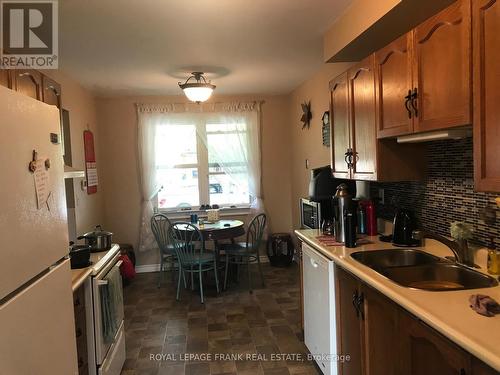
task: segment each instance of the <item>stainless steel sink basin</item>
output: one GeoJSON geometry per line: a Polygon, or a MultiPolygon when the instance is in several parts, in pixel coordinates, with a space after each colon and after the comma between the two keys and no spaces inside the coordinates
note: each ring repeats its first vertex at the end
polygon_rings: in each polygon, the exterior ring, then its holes
{"type": "Polygon", "coordinates": [[[395,282],[403,286],[419,289],[437,291],[471,289],[492,287],[498,285],[497,280],[489,276],[466,267],[456,264],[437,263],[421,266],[397,267],[389,267],[384,269],[381,273],[395,282]]]}
{"type": "Polygon", "coordinates": [[[444,291],[483,288],[492,287],[498,285],[498,281],[494,278],[464,266],[453,263],[447,260],[419,250],[413,249],[389,249],[385,250],[380,250],[357,252],[350,254],[352,258],[385,276],[399,285],[411,288],[434,291],[444,291]]]}
{"type": "Polygon", "coordinates": [[[351,254],[351,257],[363,264],[371,268],[376,270],[390,267],[423,265],[441,262],[445,260],[428,253],[414,249],[389,249],[385,250],[380,250],[356,252],[351,254]]]}

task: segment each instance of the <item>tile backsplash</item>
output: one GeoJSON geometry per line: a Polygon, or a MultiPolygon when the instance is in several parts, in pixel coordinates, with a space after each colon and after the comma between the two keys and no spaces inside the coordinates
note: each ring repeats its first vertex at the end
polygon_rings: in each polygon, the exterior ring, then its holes
{"type": "Polygon", "coordinates": [[[426,146],[426,155],[428,166],[428,173],[427,180],[423,182],[372,183],[370,188],[372,197],[378,197],[378,188],[384,188],[385,197],[385,205],[377,203],[377,215],[382,218],[392,220],[397,207],[401,207],[413,210],[420,227],[443,235],[450,236],[450,224],[455,221],[462,221],[473,225],[474,231],[473,242],[484,245],[489,244],[489,237],[493,235],[497,249],[500,248],[500,223],[499,210],[496,208],[497,220],[495,225],[489,226],[479,219],[479,209],[486,207],[497,208],[494,200],[499,194],[474,192],[473,169],[473,149],[471,137],[460,140],[450,140],[429,142],[426,146]]]}

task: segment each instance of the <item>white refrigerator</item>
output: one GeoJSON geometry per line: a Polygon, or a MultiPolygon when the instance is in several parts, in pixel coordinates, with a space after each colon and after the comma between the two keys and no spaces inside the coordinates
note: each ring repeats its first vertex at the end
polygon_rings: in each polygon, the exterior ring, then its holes
{"type": "Polygon", "coordinates": [[[0,374],[19,375],[69,375],[78,374],[70,264],[68,258],[68,237],[63,164],[59,116],[59,111],[55,106],[51,106],[0,86],[0,280],[0,374]],[[36,172],[30,171],[30,163],[33,159],[33,150],[37,153],[36,172]]]}

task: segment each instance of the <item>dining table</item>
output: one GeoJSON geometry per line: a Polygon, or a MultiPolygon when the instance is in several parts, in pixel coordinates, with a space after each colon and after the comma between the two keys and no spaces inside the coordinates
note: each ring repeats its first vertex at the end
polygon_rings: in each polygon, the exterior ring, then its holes
{"type": "Polygon", "coordinates": [[[233,239],[240,236],[245,235],[244,223],[239,220],[219,220],[214,222],[202,221],[192,225],[196,226],[199,229],[203,236],[204,240],[212,241],[216,244],[218,240],[233,239]]]}
{"type": "MultiPolygon", "coordinates": [[[[223,270],[223,264],[219,261],[220,255],[218,245],[218,241],[223,240],[230,240],[234,242],[234,239],[245,234],[244,222],[240,220],[220,220],[213,222],[205,221],[201,220],[199,223],[191,223],[200,230],[204,241],[213,241],[214,245],[214,249],[218,265],[219,271],[223,270]]],[[[176,230],[182,230],[180,227],[176,230]]],[[[234,275],[234,271],[230,273],[234,275]]]]}

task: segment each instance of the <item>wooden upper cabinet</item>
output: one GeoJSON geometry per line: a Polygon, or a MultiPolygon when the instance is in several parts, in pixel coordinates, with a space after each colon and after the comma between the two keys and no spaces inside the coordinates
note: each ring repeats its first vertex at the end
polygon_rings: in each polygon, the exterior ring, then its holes
{"type": "Polygon", "coordinates": [[[413,52],[414,59],[413,76],[413,91],[418,99],[411,102],[415,105],[416,117],[414,123],[414,132],[420,132],[471,124],[471,5],[470,0],[459,0],[453,4],[414,29],[413,52]]]}
{"type": "Polygon", "coordinates": [[[5,86],[3,87],[11,88],[12,86],[11,87],[10,71],[5,69],[0,69],[0,86],[5,86]]]}
{"type": "Polygon", "coordinates": [[[475,189],[479,191],[485,191],[500,192],[500,110],[499,106],[500,100],[500,49],[500,1],[494,0],[478,0],[473,2],[473,39],[474,51],[473,55],[474,77],[474,136],[475,189]]]}
{"type": "Polygon", "coordinates": [[[41,92],[42,82],[42,74],[35,70],[13,70],[12,73],[12,88],[21,93],[37,100],[41,100],[42,98],[41,92]]]}
{"type": "Polygon", "coordinates": [[[352,178],[364,180],[377,180],[377,150],[376,127],[375,96],[374,55],[370,56],[352,68],[348,72],[348,76],[350,103],[350,119],[351,145],[353,156],[352,178]]]}
{"type": "Polygon", "coordinates": [[[409,101],[405,99],[412,88],[412,72],[411,67],[412,61],[411,54],[413,33],[409,32],[382,49],[375,53],[376,96],[377,102],[377,134],[379,138],[397,136],[413,132],[413,115],[411,110],[409,101]]]}
{"type": "Polygon", "coordinates": [[[400,314],[400,332],[401,338],[399,342],[401,374],[412,375],[427,375],[431,374],[448,375],[465,375],[470,374],[471,358],[469,354],[441,335],[423,323],[407,313],[400,314]]]}
{"type": "Polygon", "coordinates": [[[43,102],[49,104],[57,106],[60,110],[61,106],[61,85],[52,79],[44,75],[42,78],[42,98],[43,102]]]}
{"type": "Polygon", "coordinates": [[[350,170],[346,161],[346,153],[350,147],[349,105],[348,85],[346,72],[330,82],[331,106],[331,129],[330,133],[331,141],[332,163],[331,167],[334,177],[339,178],[350,178],[350,170]]]}
{"type": "Polygon", "coordinates": [[[425,175],[425,166],[424,149],[422,144],[397,144],[394,139],[377,139],[377,123],[375,79],[375,56],[371,55],[367,58],[330,82],[331,98],[331,121],[332,169],[334,177],[361,180],[392,181],[404,181],[421,180],[425,175]]]}

